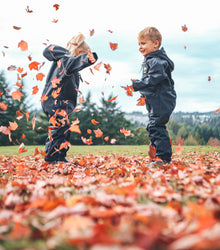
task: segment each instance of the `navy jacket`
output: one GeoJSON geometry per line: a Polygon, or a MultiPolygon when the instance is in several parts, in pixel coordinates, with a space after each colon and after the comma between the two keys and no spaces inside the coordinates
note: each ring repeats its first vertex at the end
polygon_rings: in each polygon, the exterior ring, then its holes
{"type": "Polygon", "coordinates": [[[153,52],[145,56],[143,64],[143,72],[141,80],[133,80],[133,87],[135,91],[139,91],[140,92],[142,96],[150,97],[154,96],[155,97],[164,95],[168,96],[172,99],[176,99],[176,93],[174,89],[174,82],[172,78],[171,77],[171,72],[173,71],[174,67],[174,63],[170,60],[166,54],[165,50],[162,47],[161,49],[153,52]]]}
{"type": "MultiPolygon", "coordinates": [[[[52,61],[52,64],[46,80],[46,83],[43,92],[48,98],[47,100],[43,101],[42,105],[43,109],[47,114],[49,109],[53,108],[55,104],[59,101],[64,101],[68,100],[73,102],[74,107],[76,106],[77,96],[77,89],[79,88],[80,76],[79,71],[93,64],[88,60],[88,55],[87,53],[80,55],[76,57],[72,56],[69,51],[64,48],[60,46],[54,45],[50,45],[44,49],[43,55],[50,61],[52,61]]],[[[97,57],[98,58],[96,53],[92,53],[97,61],[97,57]]]]}

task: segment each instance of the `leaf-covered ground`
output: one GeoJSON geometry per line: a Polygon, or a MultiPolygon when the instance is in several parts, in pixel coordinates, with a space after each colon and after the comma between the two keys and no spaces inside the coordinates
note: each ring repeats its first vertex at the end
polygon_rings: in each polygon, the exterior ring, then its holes
{"type": "Polygon", "coordinates": [[[69,155],[72,162],[67,164],[47,165],[40,154],[33,156],[0,156],[0,249],[66,249],[117,250],[176,249],[220,249],[220,156],[218,150],[211,153],[191,152],[182,153],[177,150],[180,155],[175,155],[171,164],[154,167],[148,165],[149,157],[111,154],[77,156],[69,155]]]}

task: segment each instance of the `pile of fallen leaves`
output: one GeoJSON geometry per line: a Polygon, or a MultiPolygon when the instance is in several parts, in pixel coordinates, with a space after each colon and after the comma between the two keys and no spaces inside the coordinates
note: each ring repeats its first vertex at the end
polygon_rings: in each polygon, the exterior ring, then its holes
{"type": "Polygon", "coordinates": [[[187,152],[179,156],[175,155],[172,163],[159,166],[149,166],[149,157],[118,155],[93,155],[70,157],[71,163],[64,164],[48,165],[40,154],[33,156],[0,156],[0,241],[1,249],[16,249],[55,249],[130,250],[159,249],[220,249],[220,156],[218,152],[208,153],[187,152]]]}

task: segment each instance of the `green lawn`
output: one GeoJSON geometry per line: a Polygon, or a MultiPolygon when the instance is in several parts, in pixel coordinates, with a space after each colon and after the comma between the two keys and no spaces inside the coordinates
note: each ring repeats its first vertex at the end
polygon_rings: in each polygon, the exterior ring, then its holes
{"type": "MultiPolygon", "coordinates": [[[[73,145],[68,152],[68,154],[74,155],[78,156],[79,155],[98,154],[98,155],[107,154],[112,154],[110,153],[116,154],[137,155],[141,155],[143,156],[148,155],[148,146],[146,145],[97,145],[89,146],[85,145],[77,146],[73,145]]],[[[205,152],[206,153],[212,152],[216,152],[220,153],[220,149],[219,147],[207,146],[182,146],[184,150],[184,152],[189,151],[205,152]]],[[[18,155],[18,150],[19,146],[0,146],[0,155],[18,155]]],[[[24,147],[27,149],[27,152],[22,153],[21,155],[25,156],[33,154],[33,153],[36,147],[39,150],[43,150],[45,149],[44,145],[42,145],[30,146],[28,145],[24,147]]],[[[175,151],[175,147],[177,146],[174,146],[174,153],[175,151]]]]}

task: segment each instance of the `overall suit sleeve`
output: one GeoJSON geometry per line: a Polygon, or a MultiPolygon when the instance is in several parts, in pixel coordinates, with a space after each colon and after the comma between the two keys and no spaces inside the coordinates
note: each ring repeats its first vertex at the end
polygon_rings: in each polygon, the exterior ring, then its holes
{"type": "MultiPolygon", "coordinates": [[[[71,74],[77,71],[79,71],[93,64],[93,63],[90,62],[88,58],[88,53],[84,53],[86,54],[82,54],[76,57],[71,56],[71,57],[68,58],[68,60],[66,68],[68,74],[71,74]]],[[[95,59],[97,62],[98,57],[96,53],[93,53],[95,59]]]]}
{"type": "Polygon", "coordinates": [[[50,61],[57,61],[61,58],[69,54],[69,51],[62,47],[57,45],[50,45],[46,47],[43,52],[43,56],[49,60],[50,61]]]}
{"type": "Polygon", "coordinates": [[[156,58],[157,59],[153,58],[155,59],[149,60],[149,68],[147,73],[143,74],[143,76],[141,80],[132,80],[134,91],[144,90],[143,89],[151,87],[151,88],[154,87],[162,81],[167,78],[167,75],[165,71],[165,66],[163,62],[163,61],[160,60],[156,58]]]}

